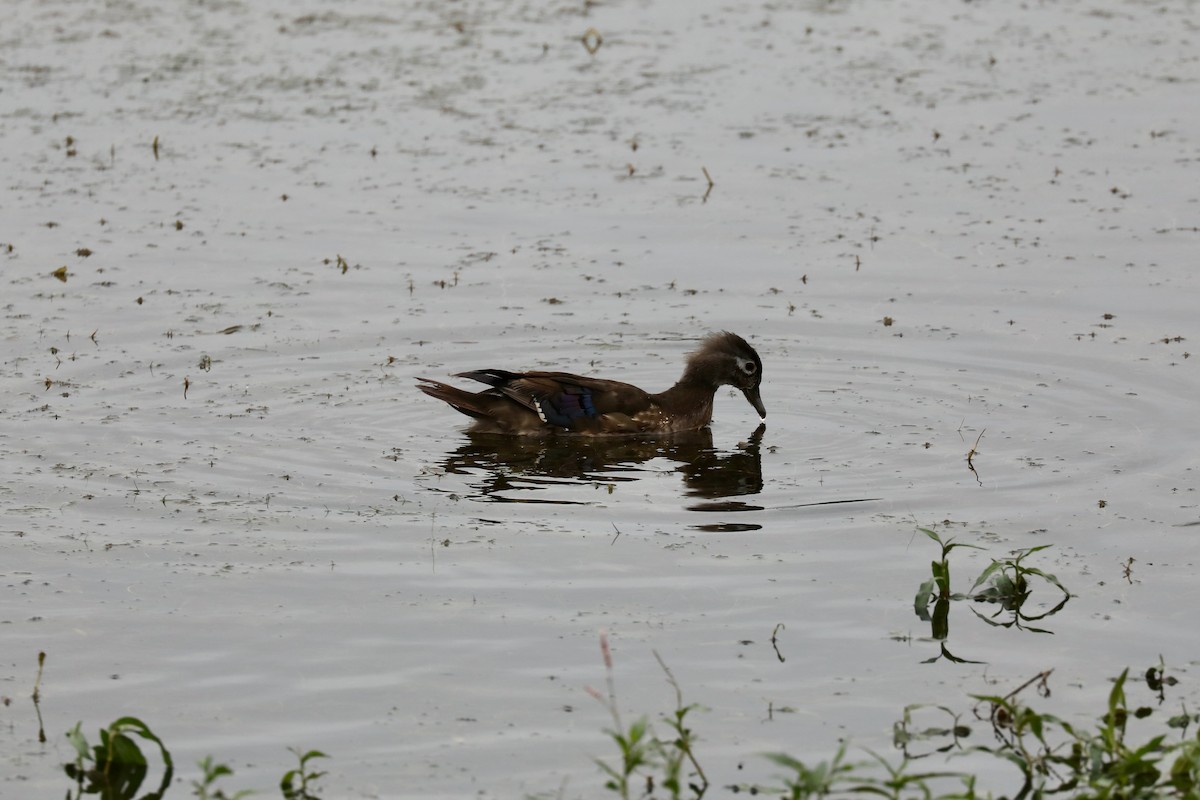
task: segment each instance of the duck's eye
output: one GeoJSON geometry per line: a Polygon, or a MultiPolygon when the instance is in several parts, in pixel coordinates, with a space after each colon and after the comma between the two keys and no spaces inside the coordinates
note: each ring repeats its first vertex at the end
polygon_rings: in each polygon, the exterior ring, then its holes
{"type": "Polygon", "coordinates": [[[752,375],[756,372],[757,366],[753,361],[746,359],[738,358],[737,361],[739,367],[746,375],[752,375]]]}

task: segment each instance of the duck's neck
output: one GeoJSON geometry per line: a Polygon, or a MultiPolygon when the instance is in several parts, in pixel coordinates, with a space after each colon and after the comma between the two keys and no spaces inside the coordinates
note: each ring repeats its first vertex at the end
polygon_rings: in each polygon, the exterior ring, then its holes
{"type": "Polygon", "coordinates": [[[713,382],[702,377],[697,370],[688,369],[674,386],[654,396],[655,402],[675,419],[680,430],[699,428],[708,424],[711,420],[715,393],[718,387],[713,382]]]}

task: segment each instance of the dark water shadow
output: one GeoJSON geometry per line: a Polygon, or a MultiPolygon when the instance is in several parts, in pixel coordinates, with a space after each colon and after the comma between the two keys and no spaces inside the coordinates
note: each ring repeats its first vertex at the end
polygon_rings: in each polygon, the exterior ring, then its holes
{"type": "MultiPolygon", "coordinates": [[[[587,501],[529,496],[529,492],[543,492],[566,485],[618,484],[638,481],[641,477],[660,472],[646,467],[651,460],[666,459],[677,463],[686,496],[710,500],[758,494],[763,487],[760,445],[766,428],[765,423],[731,450],[716,449],[710,429],[654,438],[621,437],[537,438],[468,433],[465,443],[447,454],[441,465],[446,474],[466,476],[472,490],[467,497],[476,501],[590,505],[587,501]]],[[[691,511],[759,511],[761,506],[728,500],[688,506],[691,511]]]]}

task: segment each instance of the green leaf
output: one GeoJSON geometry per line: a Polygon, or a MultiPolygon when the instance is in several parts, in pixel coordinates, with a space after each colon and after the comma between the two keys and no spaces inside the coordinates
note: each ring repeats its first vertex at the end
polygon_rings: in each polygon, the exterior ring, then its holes
{"type": "Polygon", "coordinates": [[[974,593],[975,589],[987,581],[991,575],[1003,567],[1001,562],[993,560],[991,564],[978,576],[968,592],[969,595],[974,593]]]}
{"type": "Polygon", "coordinates": [[[950,568],[947,560],[931,562],[931,572],[933,577],[942,596],[948,597],[950,593],[950,568]]]}
{"type": "Polygon", "coordinates": [[[923,621],[930,621],[928,607],[934,596],[935,583],[933,579],[929,579],[921,584],[914,598],[914,610],[917,616],[923,621]]]}
{"type": "Polygon", "coordinates": [[[924,534],[938,544],[943,545],[942,541],[939,535],[931,529],[918,527],[918,531],[924,534]]]}
{"type": "Polygon", "coordinates": [[[1065,594],[1070,594],[1063,584],[1052,574],[1048,573],[1036,568],[1023,568],[1026,573],[1031,575],[1035,575],[1042,578],[1059,589],[1065,594]]]}
{"type": "Polygon", "coordinates": [[[302,763],[306,763],[313,758],[329,758],[329,756],[323,752],[315,749],[307,752],[300,756],[299,757],[302,763]]]}

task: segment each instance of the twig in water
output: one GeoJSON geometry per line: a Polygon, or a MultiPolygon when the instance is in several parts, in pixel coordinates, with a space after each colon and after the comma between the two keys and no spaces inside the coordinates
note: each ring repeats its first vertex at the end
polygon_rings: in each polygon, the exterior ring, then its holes
{"type": "Polygon", "coordinates": [[[43,650],[38,652],[38,669],[34,688],[32,694],[32,698],[38,718],[39,728],[38,737],[39,743],[45,744],[47,740],[44,729],[44,725],[40,709],[40,686],[46,654],[43,650]]]}
{"type": "Polygon", "coordinates": [[[435,544],[436,538],[435,534],[436,530],[436,512],[433,512],[431,516],[430,553],[431,551],[431,574],[436,573],[436,551],[435,544]]]}
{"type": "Polygon", "coordinates": [[[777,623],[772,633],[771,640],[772,645],[780,662],[784,663],[785,659],[780,652],[777,645],[777,636],[778,632],[785,629],[785,625],[782,623],[777,623]]]}
{"type": "Polygon", "coordinates": [[[973,458],[977,453],[977,447],[986,429],[985,427],[979,434],[974,444],[966,456],[967,463],[969,469],[975,476],[979,485],[982,486],[982,482],[980,477],[973,464],[973,458]]]}

